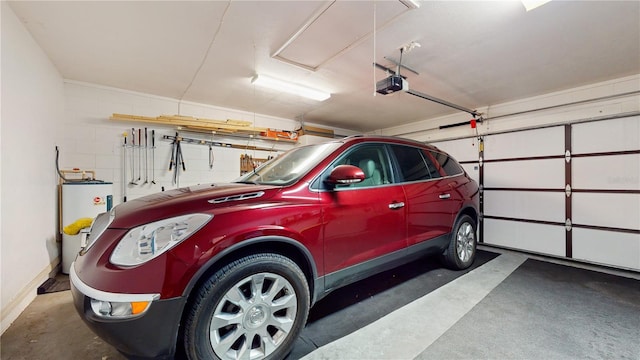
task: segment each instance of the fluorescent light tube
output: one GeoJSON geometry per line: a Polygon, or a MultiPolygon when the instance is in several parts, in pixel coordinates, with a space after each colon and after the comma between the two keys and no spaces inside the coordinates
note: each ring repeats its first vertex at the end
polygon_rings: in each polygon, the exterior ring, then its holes
{"type": "Polygon", "coordinates": [[[420,6],[419,2],[416,0],[399,0],[400,2],[408,8],[411,9],[418,9],[420,6]]]}
{"type": "Polygon", "coordinates": [[[301,96],[319,101],[323,101],[330,98],[331,94],[329,93],[288,82],[261,75],[256,75],[252,78],[251,82],[256,85],[292,94],[301,96]]]}
{"type": "Polygon", "coordinates": [[[525,8],[527,12],[532,10],[547,3],[551,1],[552,0],[521,0],[521,1],[525,8]]]}

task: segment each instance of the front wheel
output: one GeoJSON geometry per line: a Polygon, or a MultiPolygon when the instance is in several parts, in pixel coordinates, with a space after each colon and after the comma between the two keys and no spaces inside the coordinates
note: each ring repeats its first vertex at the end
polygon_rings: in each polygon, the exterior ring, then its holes
{"type": "Polygon", "coordinates": [[[462,215],[455,223],[449,244],[442,254],[443,260],[446,266],[455,270],[460,270],[468,268],[474,261],[476,253],[476,223],[469,215],[462,215]]]}
{"type": "Polygon", "coordinates": [[[288,354],[306,321],[309,309],[309,291],[306,279],[303,273],[295,263],[282,255],[265,253],[248,256],[233,262],[219,270],[200,287],[185,321],[185,350],[189,359],[282,359],[288,354]]]}

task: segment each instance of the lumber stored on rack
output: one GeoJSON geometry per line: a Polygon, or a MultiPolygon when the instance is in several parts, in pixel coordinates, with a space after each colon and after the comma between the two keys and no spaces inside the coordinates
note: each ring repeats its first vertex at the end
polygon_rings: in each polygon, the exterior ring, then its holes
{"type": "Polygon", "coordinates": [[[295,130],[297,131],[299,135],[312,135],[325,137],[332,138],[334,137],[334,132],[332,129],[328,129],[324,128],[311,126],[307,125],[302,125],[299,129],[295,130]]]}
{"type": "Polygon", "coordinates": [[[192,131],[214,133],[259,136],[263,139],[270,140],[280,140],[297,141],[297,133],[293,131],[276,130],[262,127],[253,127],[249,121],[228,119],[226,120],[217,120],[178,115],[163,115],[156,117],[150,117],[134,115],[114,113],[110,118],[112,120],[134,122],[143,122],[182,127],[192,131]]]}
{"type": "Polygon", "coordinates": [[[174,126],[195,127],[212,131],[229,132],[245,132],[256,133],[265,132],[267,128],[252,127],[250,122],[239,120],[216,120],[176,115],[163,115],[156,117],[151,117],[114,113],[110,118],[111,120],[122,121],[144,122],[167,125],[174,126]]]}

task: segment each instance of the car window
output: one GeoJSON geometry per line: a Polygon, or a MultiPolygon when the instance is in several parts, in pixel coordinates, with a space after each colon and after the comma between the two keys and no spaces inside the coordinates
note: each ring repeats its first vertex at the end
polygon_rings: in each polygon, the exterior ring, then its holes
{"type": "Polygon", "coordinates": [[[312,188],[321,188],[323,182],[334,168],[340,165],[352,165],[360,168],[365,173],[365,179],[358,183],[336,185],[334,189],[358,188],[377,186],[391,183],[392,179],[389,160],[386,149],[384,144],[362,144],[356,145],[348,149],[341,155],[325,170],[323,174],[312,186],[312,188]]]}
{"type": "Polygon", "coordinates": [[[368,144],[356,146],[348,150],[337,160],[337,165],[347,164],[359,167],[365,173],[365,179],[358,183],[344,185],[340,185],[336,188],[355,188],[377,186],[390,183],[389,178],[389,163],[384,144],[368,144]]]}
{"type": "Polygon", "coordinates": [[[443,153],[438,152],[434,151],[430,151],[431,154],[441,168],[443,169],[447,176],[459,175],[464,172],[461,166],[451,157],[443,153]]]}
{"type": "Polygon", "coordinates": [[[429,169],[431,178],[434,179],[439,178],[443,176],[444,172],[439,164],[435,159],[432,152],[427,150],[423,150],[422,154],[429,169]]]}
{"type": "Polygon", "coordinates": [[[434,177],[438,177],[437,170],[434,166],[429,167],[426,162],[421,149],[402,145],[391,145],[391,149],[397,161],[402,179],[402,181],[407,182],[424,180],[428,180],[434,177]]]}
{"type": "Polygon", "coordinates": [[[321,144],[305,146],[292,149],[277,157],[267,162],[261,166],[233,181],[236,182],[246,182],[259,184],[278,185],[283,185],[295,182],[305,174],[328,155],[339,147],[342,144],[338,142],[330,142],[321,144]]]}

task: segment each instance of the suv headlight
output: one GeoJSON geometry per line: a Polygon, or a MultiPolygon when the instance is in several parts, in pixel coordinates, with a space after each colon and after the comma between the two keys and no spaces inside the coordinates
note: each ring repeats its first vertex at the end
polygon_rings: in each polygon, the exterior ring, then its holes
{"type": "Polygon", "coordinates": [[[162,220],[140,226],[129,231],[120,241],[111,255],[110,262],[116,265],[129,266],[139,265],[148,261],[160,255],[186,239],[205,225],[213,216],[206,214],[191,214],[162,220]]]}

